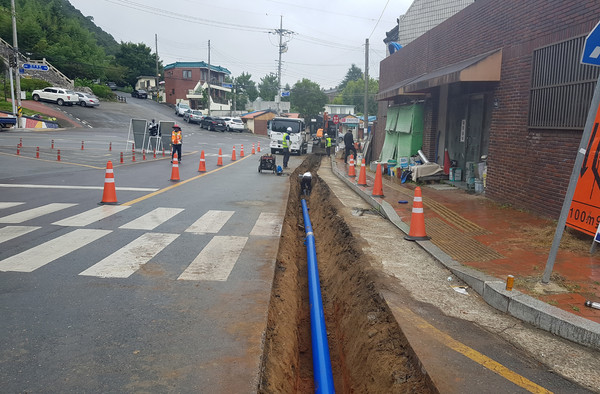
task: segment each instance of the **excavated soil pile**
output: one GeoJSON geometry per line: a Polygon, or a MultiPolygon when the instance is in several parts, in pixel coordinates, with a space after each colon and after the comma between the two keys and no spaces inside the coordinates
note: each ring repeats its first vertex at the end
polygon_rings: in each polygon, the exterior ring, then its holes
{"type": "Polygon", "coordinates": [[[325,184],[316,175],[321,158],[311,154],[290,177],[290,195],[283,227],[271,297],[261,377],[258,392],[263,393],[303,393],[314,392],[311,351],[309,298],[308,293],[305,235],[300,198],[299,174],[309,171],[313,174],[313,191],[307,201],[316,241],[317,256],[334,382],[336,392],[387,393],[431,393],[424,377],[413,358],[407,341],[377,291],[377,278],[361,249],[361,241],[355,238],[335,207],[338,202],[325,184]]]}

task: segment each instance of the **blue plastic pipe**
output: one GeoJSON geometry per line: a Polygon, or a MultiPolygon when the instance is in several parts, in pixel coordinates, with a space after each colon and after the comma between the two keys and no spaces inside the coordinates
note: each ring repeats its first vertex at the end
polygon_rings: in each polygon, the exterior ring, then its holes
{"type": "Polygon", "coordinates": [[[313,368],[315,392],[326,394],[335,392],[333,381],[324,314],[322,302],[314,236],[306,202],[303,198],[301,201],[306,235],[306,242],[308,269],[309,299],[310,305],[311,335],[313,368]]]}

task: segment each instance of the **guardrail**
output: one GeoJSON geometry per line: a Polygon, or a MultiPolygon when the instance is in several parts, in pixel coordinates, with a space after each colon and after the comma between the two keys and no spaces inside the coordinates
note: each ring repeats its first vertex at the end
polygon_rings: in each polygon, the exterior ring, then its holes
{"type": "Polygon", "coordinates": [[[306,202],[303,198],[301,201],[306,235],[306,242],[308,270],[311,334],[313,365],[314,384],[316,392],[325,394],[334,393],[334,389],[327,335],[321,294],[317,260],[316,253],[315,240],[306,202]]]}

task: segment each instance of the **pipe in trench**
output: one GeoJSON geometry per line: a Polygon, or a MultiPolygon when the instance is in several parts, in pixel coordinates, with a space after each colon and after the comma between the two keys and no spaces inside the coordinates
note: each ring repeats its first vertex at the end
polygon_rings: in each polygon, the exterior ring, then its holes
{"type": "Polygon", "coordinates": [[[314,236],[306,202],[304,199],[301,200],[306,237],[305,242],[307,253],[310,312],[312,353],[314,381],[316,393],[335,393],[334,389],[330,357],[322,301],[314,236]]]}

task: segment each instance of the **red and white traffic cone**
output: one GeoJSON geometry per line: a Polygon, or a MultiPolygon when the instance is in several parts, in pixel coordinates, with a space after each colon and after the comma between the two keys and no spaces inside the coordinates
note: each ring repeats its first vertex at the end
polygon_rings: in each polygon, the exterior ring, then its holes
{"type": "Polygon", "coordinates": [[[113,166],[111,161],[107,162],[105,177],[104,188],[101,204],[113,204],[111,205],[117,204],[116,191],[114,177],[113,166]]]}

